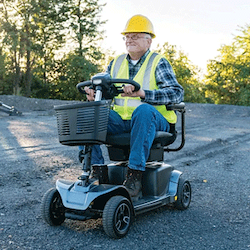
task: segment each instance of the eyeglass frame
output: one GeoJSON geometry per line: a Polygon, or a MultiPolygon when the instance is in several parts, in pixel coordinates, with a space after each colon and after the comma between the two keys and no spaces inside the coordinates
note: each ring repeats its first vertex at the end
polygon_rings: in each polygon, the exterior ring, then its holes
{"type": "MultiPolygon", "coordinates": [[[[124,41],[128,41],[126,40],[131,39],[133,41],[135,41],[143,38],[144,39],[150,39],[150,38],[145,36],[143,37],[139,37],[139,35],[137,34],[132,35],[131,37],[123,36],[122,40],[123,38],[124,41]]],[[[143,34],[148,35],[149,35],[151,34],[145,33],[143,34]]]]}

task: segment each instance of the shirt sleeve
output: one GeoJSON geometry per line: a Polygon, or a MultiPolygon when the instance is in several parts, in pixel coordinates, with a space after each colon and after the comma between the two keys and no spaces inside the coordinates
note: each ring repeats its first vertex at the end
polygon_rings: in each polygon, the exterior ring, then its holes
{"type": "Polygon", "coordinates": [[[113,59],[109,64],[107,68],[105,73],[112,75],[111,74],[111,68],[114,61],[113,59]]]}
{"type": "Polygon", "coordinates": [[[157,85],[159,89],[151,90],[144,90],[145,92],[145,97],[142,101],[150,104],[157,105],[164,105],[172,103],[180,103],[184,98],[184,91],[182,86],[178,83],[174,72],[171,65],[170,64],[165,58],[161,58],[156,68],[155,75],[157,85]]]}

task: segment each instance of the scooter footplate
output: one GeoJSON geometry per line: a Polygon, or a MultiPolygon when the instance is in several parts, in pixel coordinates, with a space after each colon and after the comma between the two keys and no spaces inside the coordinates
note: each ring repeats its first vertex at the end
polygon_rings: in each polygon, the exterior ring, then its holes
{"type": "Polygon", "coordinates": [[[156,197],[144,197],[133,203],[135,212],[137,214],[143,213],[160,207],[171,203],[174,201],[174,197],[167,195],[166,196],[156,197]]]}

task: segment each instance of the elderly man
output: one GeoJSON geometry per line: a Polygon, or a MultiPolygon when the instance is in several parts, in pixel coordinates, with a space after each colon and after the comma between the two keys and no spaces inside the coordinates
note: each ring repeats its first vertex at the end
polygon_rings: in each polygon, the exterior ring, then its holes
{"type": "MultiPolygon", "coordinates": [[[[132,197],[138,197],[141,193],[141,180],[142,174],[145,169],[146,164],[155,135],[157,131],[170,131],[170,124],[176,123],[176,114],[172,111],[167,111],[165,105],[171,103],[180,103],[183,99],[183,89],[178,83],[171,66],[165,58],[158,54],[150,51],[152,40],[155,36],[152,23],[147,17],[140,15],[136,15],[129,19],[123,32],[126,48],[128,53],[117,57],[108,65],[107,72],[114,78],[132,79],[141,85],[141,90],[134,92],[134,86],[128,84],[123,87],[124,93],[115,98],[113,110],[111,110],[109,119],[108,130],[108,134],[116,134],[126,132],[131,132],[130,148],[131,148],[128,165],[128,173],[124,184],[132,197]]],[[[103,164],[104,162],[100,148],[97,144],[92,151],[92,164],[103,164]]],[[[95,94],[93,90],[85,87],[88,100],[93,102],[95,94]]],[[[92,176],[99,177],[102,175],[107,176],[106,169],[97,172],[94,166],[92,176]]]]}

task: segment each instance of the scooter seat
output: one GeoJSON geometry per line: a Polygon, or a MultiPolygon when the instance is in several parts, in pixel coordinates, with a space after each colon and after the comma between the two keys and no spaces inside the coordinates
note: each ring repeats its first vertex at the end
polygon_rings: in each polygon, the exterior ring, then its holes
{"type": "MultiPolygon", "coordinates": [[[[107,135],[106,142],[107,145],[118,146],[118,147],[121,146],[122,147],[131,145],[130,144],[130,133],[121,133],[123,134],[111,135],[107,135]]],[[[162,147],[167,146],[171,144],[175,141],[176,137],[176,132],[172,133],[161,131],[157,131],[156,134],[153,144],[153,145],[161,143],[160,144],[162,147]]]]}

